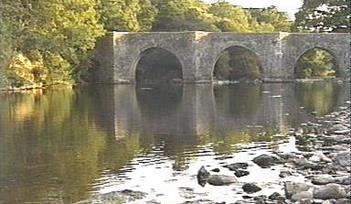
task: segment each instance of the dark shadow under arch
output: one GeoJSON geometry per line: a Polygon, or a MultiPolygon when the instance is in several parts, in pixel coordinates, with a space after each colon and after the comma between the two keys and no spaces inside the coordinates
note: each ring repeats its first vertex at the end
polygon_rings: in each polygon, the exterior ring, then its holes
{"type": "Polygon", "coordinates": [[[157,47],[153,47],[142,51],[136,64],[135,71],[136,82],[139,83],[149,84],[153,84],[169,82],[181,82],[183,78],[182,65],[179,59],[171,52],[165,49],[157,47]]]}
{"type": "Polygon", "coordinates": [[[340,68],[338,64],[337,57],[332,51],[326,48],[318,47],[314,47],[304,51],[297,59],[294,66],[294,74],[295,78],[329,78],[340,77],[340,68]]]}
{"type": "Polygon", "coordinates": [[[263,72],[262,65],[261,61],[256,53],[248,48],[240,46],[230,46],[222,51],[218,57],[215,63],[213,70],[213,77],[215,81],[225,81],[246,80],[250,80],[261,79],[263,76],[263,72]]]}

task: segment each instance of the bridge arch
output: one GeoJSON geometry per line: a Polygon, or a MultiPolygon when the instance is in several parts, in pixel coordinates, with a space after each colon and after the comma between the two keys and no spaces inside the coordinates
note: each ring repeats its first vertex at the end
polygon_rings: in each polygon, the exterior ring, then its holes
{"type": "Polygon", "coordinates": [[[330,55],[332,57],[332,61],[333,69],[335,72],[335,77],[340,77],[341,73],[344,72],[340,69],[342,69],[340,66],[341,62],[337,54],[335,53],[338,53],[331,48],[327,48],[324,46],[307,46],[309,47],[305,47],[299,51],[297,56],[295,57],[294,62],[294,75],[293,73],[294,78],[298,78],[298,72],[299,72],[298,68],[300,61],[303,57],[311,52],[318,50],[323,51],[330,55]]]}
{"type": "MultiPolygon", "coordinates": [[[[211,65],[211,70],[212,78],[216,77],[216,72],[218,69],[219,63],[221,59],[225,54],[229,54],[229,60],[235,60],[236,54],[239,54],[239,60],[242,59],[247,58],[251,58],[251,59],[257,68],[258,73],[252,74],[254,73],[248,73],[255,75],[254,78],[263,78],[264,75],[263,64],[262,58],[260,57],[259,53],[255,51],[256,50],[247,46],[238,44],[233,44],[235,45],[230,45],[223,48],[218,52],[215,55],[214,61],[211,65]]],[[[244,69],[248,69],[249,64],[246,64],[246,68],[244,64],[244,69]]],[[[228,69],[234,69],[234,67],[232,67],[228,69]]],[[[238,77],[240,77],[239,74],[238,77]]],[[[250,70],[245,70],[248,71],[250,70]]]]}
{"type": "Polygon", "coordinates": [[[136,55],[137,57],[133,60],[132,67],[131,71],[135,81],[137,82],[143,80],[143,78],[140,78],[143,73],[146,78],[144,79],[150,82],[155,81],[170,81],[172,80],[179,81],[183,79],[183,63],[180,57],[178,57],[176,53],[171,50],[171,49],[160,46],[146,46],[148,47],[141,48],[136,55]],[[169,76],[162,76],[162,74],[170,74],[169,76]],[[141,70],[143,65],[145,70],[141,70]],[[162,77],[167,77],[163,79],[162,77]],[[161,78],[164,80],[160,80],[161,78]]]}

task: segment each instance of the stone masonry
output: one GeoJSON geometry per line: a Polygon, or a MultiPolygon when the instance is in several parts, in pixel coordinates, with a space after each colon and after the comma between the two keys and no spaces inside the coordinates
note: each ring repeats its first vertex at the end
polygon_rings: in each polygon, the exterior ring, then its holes
{"type": "Polygon", "coordinates": [[[97,43],[95,53],[95,60],[98,67],[95,74],[96,83],[131,83],[135,82],[135,70],[140,59],[145,51],[151,48],[161,48],[170,52],[176,56],[182,66],[183,78],[184,82],[211,82],[215,65],[221,54],[226,49],[233,46],[241,46],[251,51],[256,54],[262,66],[264,81],[288,81],[295,78],[295,67],[298,60],[304,53],[314,48],[320,48],[325,50],[332,54],[335,58],[338,69],[338,76],[345,80],[350,80],[350,45],[351,41],[350,34],[346,33],[315,34],[309,33],[221,33],[197,32],[159,32],[139,33],[117,32],[109,33],[97,43]]]}

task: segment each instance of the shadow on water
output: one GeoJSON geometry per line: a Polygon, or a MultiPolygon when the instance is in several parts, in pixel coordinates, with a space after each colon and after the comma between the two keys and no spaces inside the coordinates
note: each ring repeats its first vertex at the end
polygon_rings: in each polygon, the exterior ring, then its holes
{"type": "Polygon", "coordinates": [[[4,93],[0,94],[0,203],[17,203],[32,202],[55,203],[70,203],[88,198],[96,190],[105,186],[117,186],[123,182],[134,178],[127,178],[127,173],[152,165],[171,161],[171,168],[163,168],[164,173],[188,169],[198,158],[208,159],[211,155],[224,156],[243,151],[234,146],[238,144],[275,140],[272,135],[286,128],[294,127],[298,123],[311,119],[311,112],[315,112],[319,115],[328,114],[350,97],[348,84],[264,84],[262,85],[239,85],[231,87],[212,87],[212,85],[177,85],[146,89],[132,85],[91,87],[74,90],[68,89],[56,89],[14,94],[4,93]],[[299,109],[300,105],[307,108],[299,109]]]}

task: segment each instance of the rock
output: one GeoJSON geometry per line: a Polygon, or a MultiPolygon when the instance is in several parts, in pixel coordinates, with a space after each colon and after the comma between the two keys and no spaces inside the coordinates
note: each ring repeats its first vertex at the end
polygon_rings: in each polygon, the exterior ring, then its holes
{"type": "Polygon", "coordinates": [[[313,197],[317,199],[324,199],[322,200],[331,199],[338,199],[345,198],[347,195],[345,191],[340,185],[336,184],[327,184],[327,185],[316,188],[313,191],[313,197]]]}
{"type": "Polygon", "coordinates": [[[281,171],[279,175],[280,178],[284,178],[292,175],[293,174],[289,171],[281,171]]]}
{"type": "Polygon", "coordinates": [[[270,200],[276,200],[281,197],[281,194],[280,194],[276,192],[275,192],[268,197],[270,200]]]}
{"type": "Polygon", "coordinates": [[[351,200],[349,199],[339,199],[335,201],[334,204],[351,204],[351,200]]]}
{"type": "Polygon", "coordinates": [[[256,204],[266,204],[267,196],[263,195],[261,195],[254,198],[254,199],[256,202],[256,204]]]}
{"type": "Polygon", "coordinates": [[[234,171],[240,169],[247,169],[248,165],[247,163],[243,163],[239,162],[240,163],[235,163],[226,165],[223,167],[230,169],[228,170],[234,171]]]}
{"type": "Polygon", "coordinates": [[[236,172],[234,173],[236,177],[241,177],[249,175],[249,171],[241,170],[239,169],[234,171],[236,172]]]}
{"type": "Polygon", "coordinates": [[[220,175],[212,175],[208,178],[207,182],[212,185],[216,186],[220,186],[227,185],[234,183],[237,181],[235,177],[234,176],[220,175]]]}
{"type": "Polygon", "coordinates": [[[303,158],[296,158],[292,160],[292,161],[298,169],[304,169],[313,168],[315,165],[311,162],[307,160],[308,159],[301,157],[303,158]]]}
{"type": "Polygon", "coordinates": [[[341,152],[336,154],[331,155],[334,162],[334,163],[343,167],[350,167],[351,163],[350,159],[351,159],[350,155],[350,151],[343,151],[345,152],[341,152]]]}
{"type": "Polygon", "coordinates": [[[317,176],[313,176],[311,180],[312,180],[311,182],[316,185],[323,185],[331,183],[334,183],[335,181],[335,180],[332,176],[328,175],[315,175],[317,176]]]}
{"type": "Polygon", "coordinates": [[[254,183],[248,183],[244,184],[242,188],[243,188],[244,192],[249,193],[254,193],[262,190],[261,188],[254,183]]]}
{"type": "Polygon", "coordinates": [[[220,170],[219,168],[215,168],[210,171],[215,172],[217,173],[221,171],[220,170]]]}
{"type": "Polygon", "coordinates": [[[297,182],[293,182],[290,181],[286,182],[285,181],[284,188],[285,192],[285,196],[289,199],[290,199],[292,195],[296,194],[303,191],[307,191],[310,187],[310,186],[304,183],[297,182]]]}
{"type": "Polygon", "coordinates": [[[279,163],[279,159],[276,157],[271,155],[263,154],[259,156],[254,158],[252,161],[256,164],[263,168],[268,168],[272,166],[277,163],[279,163]]]}
{"type": "Polygon", "coordinates": [[[124,203],[131,202],[142,199],[146,197],[147,193],[125,189],[126,190],[110,192],[105,194],[99,195],[96,201],[100,201],[97,203],[124,203]]]}
{"type": "Polygon", "coordinates": [[[199,185],[204,186],[205,186],[206,183],[209,177],[210,177],[210,173],[206,170],[204,166],[202,166],[199,170],[197,176],[197,178],[199,185]]]}
{"type": "Polygon", "coordinates": [[[331,162],[333,161],[321,152],[319,151],[317,152],[312,156],[308,159],[309,161],[316,162],[331,162]]]}
{"type": "Polygon", "coordinates": [[[313,198],[313,194],[311,192],[307,191],[302,191],[297,193],[293,195],[292,194],[291,200],[295,202],[303,200],[310,200],[310,202],[313,198]]]}

